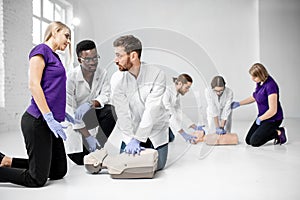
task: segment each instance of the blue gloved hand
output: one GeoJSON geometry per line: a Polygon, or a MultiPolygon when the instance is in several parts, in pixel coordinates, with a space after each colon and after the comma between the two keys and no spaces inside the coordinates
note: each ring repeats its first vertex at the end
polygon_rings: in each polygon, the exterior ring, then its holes
{"type": "Polygon", "coordinates": [[[257,117],[256,122],[257,125],[260,125],[261,123],[261,121],[259,117],[257,117]]]}
{"type": "Polygon", "coordinates": [[[203,126],[199,125],[200,126],[195,126],[197,127],[193,130],[198,131],[204,131],[205,132],[204,128],[203,130],[204,124],[203,126]]]}
{"type": "Polygon", "coordinates": [[[195,143],[197,138],[198,137],[185,133],[187,132],[183,132],[182,134],[181,132],[181,136],[186,140],[184,141],[187,141],[191,143],[195,143]]]}
{"type": "Polygon", "coordinates": [[[82,119],[86,112],[90,110],[91,108],[91,103],[87,102],[85,103],[84,103],[77,108],[75,112],[75,119],[78,120],[82,120],[82,119]]]}
{"type": "Polygon", "coordinates": [[[227,133],[226,132],[224,128],[219,127],[217,128],[216,129],[216,134],[222,135],[227,133]]]}
{"type": "Polygon", "coordinates": [[[136,155],[134,154],[138,154],[139,155],[141,151],[145,149],[145,148],[140,146],[140,141],[139,141],[134,138],[131,139],[131,140],[126,146],[124,150],[126,153],[136,155]]]}
{"type": "Polygon", "coordinates": [[[240,106],[240,103],[238,102],[232,102],[231,105],[231,109],[234,109],[240,106]]]}
{"type": "Polygon", "coordinates": [[[75,119],[70,115],[67,113],[65,115],[65,120],[73,124],[77,124],[81,122],[80,121],[75,119]]]}
{"type": "Polygon", "coordinates": [[[95,151],[97,148],[97,144],[100,148],[101,146],[96,138],[91,135],[85,138],[89,146],[88,150],[91,152],[95,151]]]}
{"type": "Polygon", "coordinates": [[[46,121],[48,126],[52,132],[53,132],[56,137],[56,138],[60,137],[64,140],[66,140],[66,135],[63,129],[64,128],[59,122],[54,119],[53,114],[52,112],[48,112],[48,113],[43,114],[43,116],[45,120],[46,121]]]}

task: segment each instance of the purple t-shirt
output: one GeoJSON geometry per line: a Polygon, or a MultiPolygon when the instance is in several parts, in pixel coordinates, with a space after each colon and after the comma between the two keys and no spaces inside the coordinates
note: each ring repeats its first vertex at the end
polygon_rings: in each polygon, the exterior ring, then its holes
{"type": "Polygon", "coordinates": [[[253,94],[254,99],[255,98],[258,108],[258,117],[264,114],[269,108],[268,100],[268,96],[272,94],[277,94],[277,111],[275,115],[265,121],[269,121],[282,120],[283,118],[283,112],[279,99],[279,89],[277,84],[271,76],[268,76],[267,80],[263,83],[265,84],[260,85],[260,83],[257,83],[255,91],[253,94]]]}
{"type": "MultiPolygon", "coordinates": [[[[45,66],[41,80],[41,86],[43,90],[47,103],[55,119],[59,122],[64,121],[65,117],[66,99],[66,72],[64,67],[58,55],[54,52],[53,52],[51,48],[45,44],[39,44],[31,50],[29,55],[29,59],[37,55],[42,55],[44,59],[45,66]]],[[[26,111],[36,118],[40,118],[41,114],[32,96],[31,103],[26,111]]]]}

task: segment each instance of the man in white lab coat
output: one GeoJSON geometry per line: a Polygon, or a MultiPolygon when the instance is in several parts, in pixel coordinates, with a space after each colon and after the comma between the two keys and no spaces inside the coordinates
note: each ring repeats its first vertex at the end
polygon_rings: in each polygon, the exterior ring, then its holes
{"type": "Polygon", "coordinates": [[[76,45],[76,52],[80,65],[70,70],[67,76],[67,112],[74,117],[77,123],[71,127],[68,127],[67,132],[67,140],[65,143],[67,153],[70,159],[76,163],[76,164],[83,165],[83,157],[88,154],[103,146],[109,136],[114,128],[115,124],[115,119],[114,108],[109,104],[110,100],[110,85],[107,76],[107,70],[98,67],[99,56],[94,42],[90,40],[83,40],[76,45]]]}
{"type": "Polygon", "coordinates": [[[197,137],[193,135],[186,133],[183,127],[186,127],[194,129],[196,131],[204,131],[202,126],[198,126],[193,122],[182,112],[180,95],[181,96],[182,96],[186,94],[189,90],[192,85],[193,81],[190,75],[186,74],[180,74],[178,77],[173,79],[174,83],[172,86],[168,87],[167,88],[163,98],[163,101],[164,105],[169,112],[170,114],[170,122],[169,137],[169,141],[172,142],[173,141],[175,136],[174,136],[173,132],[177,132],[188,142],[195,144],[197,142],[195,142],[197,137]]]}
{"type": "Polygon", "coordinates": [[[225,81],[223,77],[221,76],[216,76],[212,79],[211,83],[211,87],[205,89],[205,95],[208,106],[207,109],[207,117],[209,129],[209,133],[216,133],[221,135],[232,132],[231,131],[232,113],[231,104],[233,100],[233,93],[231,89],[227,87],[225,87],[225,81]]]}
{"type": "Polygon", "coordinates": [[[117,125],[123,137],[122,140],[121,150],[129,154],[138,154],[145,148],[152,148],[158,150],[158,163],[157,170],[163,169],[166,163],[168,151],[168,129],[169,125],[168,118],[165,107],[163,105],[162,100],[166,87],[166,80],[164,72],[160,69],[153,65],[143,63],[140,61],[142,49],[142,45],[139,39],[131,35],[118,37],[113,43],[115,50],[115,62],[122,74],[113,88],[112,102],[115,107],[118,120],[117,121],[117,125]]]}

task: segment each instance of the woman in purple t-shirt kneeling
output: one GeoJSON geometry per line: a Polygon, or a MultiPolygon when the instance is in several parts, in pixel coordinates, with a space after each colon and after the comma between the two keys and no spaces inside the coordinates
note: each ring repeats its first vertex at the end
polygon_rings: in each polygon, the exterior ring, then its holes
{"type": "MultiPolygon", "coordinates": [[[[59,50],[64,51],[69,46],[70,48],[71,30],[66,25],[60,22],[51,22],[46,30],[44,43],[38,45],[33,48],[29,55],[29,87],[32,96],[31,103],[22,117],[21,126],[25,142],[28,155],[28,159],[18,158],[12,158],[0,153],[0,182],[8,182],[29,187],[40,187],[44,186],[49,178],[53,180],[63,178],[67,172],[67,161],[63,141],[67,138],[60,122],[64,121],[66,116],[65,107],[66,109],[66,71],[59,57],[54,51],[59,50]]],[[[72,121],[71,117],[66,119],[72,121]]]]}
{"type": "Polygon", "coordinates": [[[269,141],[274,139],[274,144],[283,144],[287,142],[287,138],[284,127],[279,127],[283,120],[283,111],[279,99],[279,88],[277,84],[274,80],[268,73],[265,67],[259,63],[255,63],[249,70],[250,75],[252,76],[252,80],[256,83],[256,88],[253,95],[239,102],[233,102],[231,106],[233,109],[243,105],[249,104],[255,102],[257,103],[258,111],[259,112],[256,119],[252,125],[246,137],[246,143],[255,147],[258,147],[263,145],[269,141]]]}

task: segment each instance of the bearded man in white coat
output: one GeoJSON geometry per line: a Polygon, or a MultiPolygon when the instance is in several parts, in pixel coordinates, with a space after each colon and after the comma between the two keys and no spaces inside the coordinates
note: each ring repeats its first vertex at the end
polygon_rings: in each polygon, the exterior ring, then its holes
{"type": "Polygon", "coordinates": [[[145,148],[152,148],[158,150],[158,163],[157,170],[163,169],[167,161],[168,147],[168,129],[169,125],[167,112],[163,105],[162,100],[166,87],[166,80],[165,73],[160,69],[154,65],[142,63],[141,60],[142,45],[139,39],[131,35],[126,35],[118,38],[114,41],[113,45],[115,49],[115,62],[122,74],[117,83],[113,88],[112,102],[115,107],[116,114],[118,119],[116,124],[122,135],[122,142],[120,151],[129,154],[138,154],[145,148]]]}
{"type": "Polygon", "coordinates": [[[166,91],[164,95],[163,100],[164,105],[169,112],[170,114],[170,122],[169,137],[169,141],[172,142],[175,138],[174,134],[173,132],[177,133],[178,132],[185,140],[186,141],[190,143],[196,144],[195,140],[196,142],[197,137],[194,135],[189,134],[185,131],[183,127],[186,127],[194,129],[196,131],[202,131],[203,135],[205,132],[202,126],[198,126],[193,122],[190,120],[188,116],[183,113],[181,106],[181,100],[180,96],[182,96],[189,92],[191,85],[192,87],[193,80],[190,75],[186,74],[181,74],[177,77],[173,79],[174,84],[166,89],[166,91]]]}

